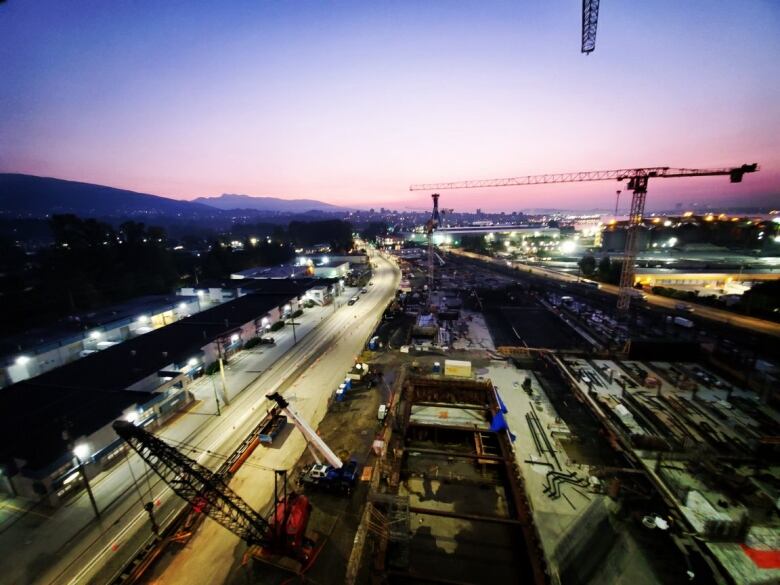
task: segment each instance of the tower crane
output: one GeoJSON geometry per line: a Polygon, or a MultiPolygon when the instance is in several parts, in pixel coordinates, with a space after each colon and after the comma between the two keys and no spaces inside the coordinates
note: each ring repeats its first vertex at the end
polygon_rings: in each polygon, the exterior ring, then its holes
{"type": "Polygon", "coordinates": [[[599,9],[600,0],[583,0],[582,5],[582,38],[581,53],[590,54],[595,48],[599,9]]]}
{"type": "Polygon", "coordinates": [[[174,492],[197,510],[201,511],[238,536],[250,546],[259,547],[261,558],[270,554],[290,557],[305,563],[311,558],[312,546],[305,534],[312,506],[306,496],[294,493],[286,494],[280,501],[276,488],[273,518],[270,522],[253,509],[224,482],[220,476],[191,459],[144,429],[124,420],[117,420],[112,425],[115,431],[174,492]]]}
{"type": "Polygon", "coordinates": [[[428,273],[428,286],[429,294],[433,291],[434,285],[434,258],[433,233],[438,227],[440,219],[438,201],[440,196],[437,192],[431,195],[433,202],[433,209],[431,217],[426,224],[427,242],[428,249],[427,251],[428,273]]]}
{"type": "Polygon", "coordinates": [[[632,196],[620,282],[620,288],[617,307],[620,313],[626,313],[629,308],[635,276],[635,262],[638,250],[638,231],[643,218],[649,178],[675,178],[713,176],[729,176],[731,183],[741,182],[744,174],[758,171],[758,165],[754,163],[734,167],[699,169],[663,167],[651,167],[628,169],[534,175],[509,178],[465,181],[442,183],[419,184],[410,186],[410,191],[475,188],[534,185],[556,183],[569,183],[610,180],[627,181],[627,189],[632,192],[632,196]]]}
{"type": "Polygon", "coordinates": [[[309,448],[317,463],[304,467],[299,478],[299,483],[305,486],[315,487],[327,491],[342,492],[350,495],[357,479],[357,462],[353,460],[345,464],[330,448],[305,419],[300,416],[278,392],[267,394],[267,398],[276,402],[280,409],[303,434],[309,448]],[[323,463],[319,455],[325,459],[328,463],[323,463]]]}

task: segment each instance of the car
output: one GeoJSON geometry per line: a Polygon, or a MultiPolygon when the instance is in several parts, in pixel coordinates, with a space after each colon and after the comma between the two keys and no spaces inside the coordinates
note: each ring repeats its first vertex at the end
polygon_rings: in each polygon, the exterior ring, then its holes
{"type": "Polygon", "coordinates": [[[367,284],[369,284],[369,286],[373,286],[374,282],[373,284],[373,281],[371,281],[367,284]]]}
{"type": "Polygon", "coordinates": [[[367,293],[368,291],[368,289],[364,287],[359,291],[362,293],[367,293]]]}
{"type": "Polygon", "coordinates": [[[275,340],[274,338],[269,336],[270,337],[261,337],[259,342],[260,344],[269,345],[275,344],[275,340]]]}
{"type": "Polygon", "coordinates": [[[358,297],[356,296],[352,296],[354,297],[350,298],[347,304],[350,305],[354,305],[356,301],[357,303],[358,297]]]}

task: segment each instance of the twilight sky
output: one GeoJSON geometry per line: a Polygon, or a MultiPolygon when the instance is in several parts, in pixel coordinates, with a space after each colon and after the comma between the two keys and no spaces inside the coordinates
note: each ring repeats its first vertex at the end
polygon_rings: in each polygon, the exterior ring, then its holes
{"type": "MultiPolygon", "coordinates": [[[[733,186],[725,178],[657,180],[649,185],[648,209],[695,202],[780,202],[780,4],[775,0],[649,0],[645,2],[603,1],[595,53],[580,55],[580,0],[410,0],[193,2],[186,0],[9,0],[0,9],[0,169],[98,183],[184,199],[226,192],[312,198],[353,206],[429,207],[429,194],[407,192],[409,183],[511,176],[549,172],[663,165],[697,167],[760,162],[762,171],[733,186]]],[[[460,210],[611,207],[617,183],[607,183],[443,192],[442,205],[460,210]]]]}

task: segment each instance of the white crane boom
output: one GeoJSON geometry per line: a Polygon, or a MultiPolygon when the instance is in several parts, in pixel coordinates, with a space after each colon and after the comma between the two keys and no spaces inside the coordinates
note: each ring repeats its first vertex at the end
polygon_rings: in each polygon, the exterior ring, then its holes
{"type": "MultiPolygon", "coordinates": [[[[333,468],[340,469],[343,467],[343,463],[339,457],[335,454],[308,423],[295,411],[291,408],[289,404],[277,391],[266,396],[276,402],[281,409],[301,432],[306,440],[308,445],[313,448],[322,455],[333,468]]],[[[316,453],[313,451],[316,459],[316,453]]]]}

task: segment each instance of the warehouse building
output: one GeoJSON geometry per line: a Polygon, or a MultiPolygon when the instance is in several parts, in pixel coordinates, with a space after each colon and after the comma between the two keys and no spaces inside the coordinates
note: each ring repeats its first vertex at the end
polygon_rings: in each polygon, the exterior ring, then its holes
{"type": "Polygon", "coordinates": [[[0,340],[0,388],[44,373],[93,353],[154,330],[199,312],[201,307],[196,294],[173,297],[160,295],[140,297],[124,303],[74,315],[54,325],[29,331],[0,340]]]}
{"type": "Polygon", "coordinates": [[[76,444],[89,447],[83,459],[88,475],[94,475],[116,462],[124,447],[111,428],[111,423],[118,418],[127,418],[154,430],[192,402],[188,386],[209,364],[238,350],[247,341],[261,334],[286,314],[296,310],[312,283],[290,282],[280,288],[288,292],[260,290],[90,355],[46,373],[12,385],[0,392],[0,459],[5,480],[0,486],[14,495],[45,500],[52,505],[58,505],[79,482],[75,482],[77,469],[72,453],[76,444]]]}

